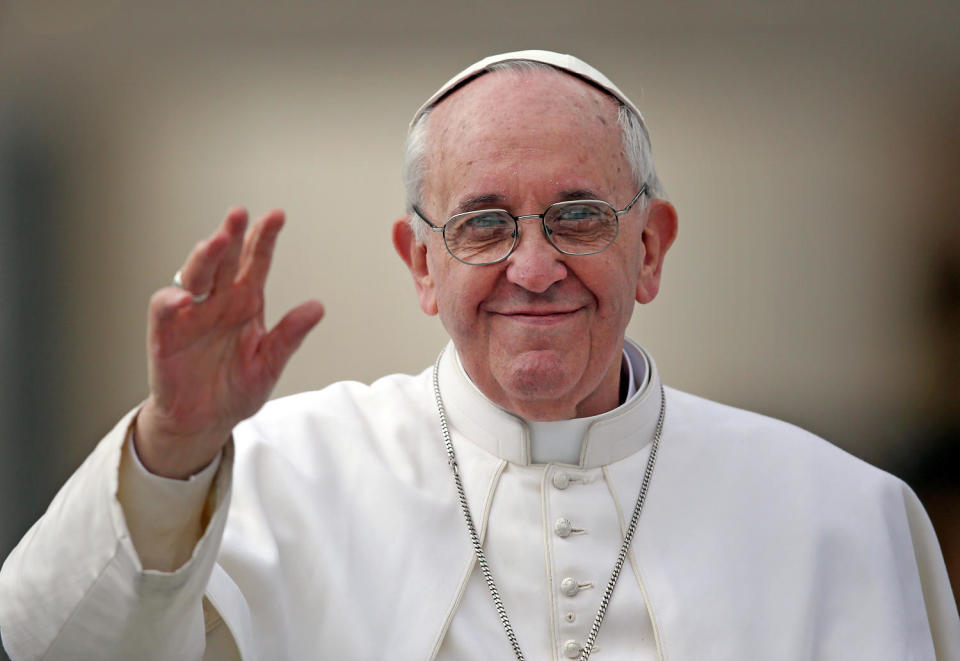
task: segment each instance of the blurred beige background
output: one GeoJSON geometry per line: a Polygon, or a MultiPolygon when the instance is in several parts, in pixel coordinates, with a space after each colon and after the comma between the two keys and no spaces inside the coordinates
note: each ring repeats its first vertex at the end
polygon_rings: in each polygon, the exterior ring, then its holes
{"type": "Polygon", "coordinates": [[[908,475],[932,439],[955,439],[960,365],[956,283],[960,245],[957,180],[960,173],[960,10],[954,2],[683,2],[662,6],[648,2],[454,3],[172,3],[85,1],[7,3],[0,10],[0,299],[5,315],[0,334],[0,406],[1,558],[43,508],[59,485],[121,414],[145,396],[145,303],[153,290],[167,283],[195,242],[214,229],[228,205],[245,204],[255,215],[279,206],[289,214],[268,289],[270,318],[309,296],[325,301],[328,316],[295,357],[276,392],[280,395],[345,379],[368,381],[392,371],[420,371],[431,362],[447,337],[437,321],[420,313],[409,277],[390,244],[389,225],[404,209],[398,164],[407,121],[421,102],[455,72],[488,53],[534,47],[575,53],[608,74],[642,109],[650,127],[658,169],[680,216],[680,236],[668,259],[660,298],[637,311],[629,333],[650,348],[668,385],[790,420],[895,473],[908,475]]]}

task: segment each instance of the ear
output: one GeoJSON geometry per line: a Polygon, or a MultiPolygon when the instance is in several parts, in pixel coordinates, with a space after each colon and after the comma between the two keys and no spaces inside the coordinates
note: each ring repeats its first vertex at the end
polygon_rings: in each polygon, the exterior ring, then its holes
{"type": "Polygon", "coordinates": [[[427,315],[436,315],[438,311],[437,298],[433,277],[429,270],[427,260],[427,247],[425,243],[419,243],[410,224],[410,216],[404,216],[394,222],[392,236],[395,249],[410,271],[416,287],[421,308],[427,315]]]}
{"type": "Polygon", "coordinates": [[[650,303],[656,296],[659,290],[660,279],[665,255],[677,236],[678,221],[676,211],[672,204],[665,200],[653,199],[648,201],[647,222],[642,235],[645,252],[638,279],[635,299],[642,304],[650,303]]]}

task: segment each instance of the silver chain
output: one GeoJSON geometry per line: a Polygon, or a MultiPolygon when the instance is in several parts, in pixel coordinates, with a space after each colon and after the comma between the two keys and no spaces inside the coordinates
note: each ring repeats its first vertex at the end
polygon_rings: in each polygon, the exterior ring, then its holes
{"type": "MultiPolygon", "coordinates": [[[[444,351],[440,352],[433,369],[433,386],[440,422],[441,430],[462,511],[477,560],[507,638],[518,661],[526,661],[504,607],[500,594],[489,567],[469,508],[449,430],[439,386],[439,367],[444,351]]],[[[661,402],[658,418],[638,497],[612,572],[603,594],[599,609],[591,627],[586,643],[580,650],[579,661],[587,661],[592,651],[614,589],[629,552],[652,476],[662,432],[665,413],[665,398],[662,384],[660,388],[661,402]]]]}

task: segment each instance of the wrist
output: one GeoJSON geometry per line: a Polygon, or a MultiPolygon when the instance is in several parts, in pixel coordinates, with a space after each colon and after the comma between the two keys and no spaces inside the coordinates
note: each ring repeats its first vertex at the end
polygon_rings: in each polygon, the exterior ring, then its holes
{"type": "Polygon", "coordinates": [[[141,463],[149,472],[162,477],[183,480],[201,471],[217,458],[222,448],[229,440],[231,436],[230,430],[212,430],[201,432],[182,431],[164,421],[163,416],[158,415],[152,403],[149,399],[137,416],[132,432],[134,449],[141,463]]]}

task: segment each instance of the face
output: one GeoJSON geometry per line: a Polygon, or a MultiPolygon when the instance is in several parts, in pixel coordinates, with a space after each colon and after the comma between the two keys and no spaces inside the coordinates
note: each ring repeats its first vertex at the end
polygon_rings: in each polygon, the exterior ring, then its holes
{"type": "MultiPolygon", "coordinates": [[[[441,318],[471,379],[493,402],[530,419],[548,420],[593,415],[618,405],[622,339],[636,299],[646,303],[655,296],[662,254],[670,242],[651,240],[650,218],[665,215],[658,205],[639,205],[620,217],[620,235],[604,253],[573,257],[556,251],[544,235],[538,219],[521,221],[520,241],[512,254],[502,263],[475,267],[457,262],[446,252],[440,234],[431,232],[425,244],[417,244],[402,220],[394,227],[395,246],[412,270],[424,310],[441,318]]],[[[569,199],[602,199],[621,210],[637,191],[622,146],[614,101],[576,78],[558,72],[502,73],[485,74],[444,100],[430,116],[423,210],[437,224],[454,214],[482,208],[503,208],[516,216],[541,213],[552,203],[569,199]]]]}

